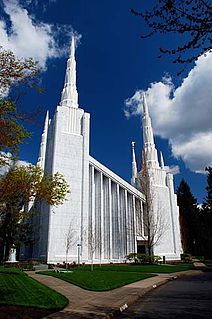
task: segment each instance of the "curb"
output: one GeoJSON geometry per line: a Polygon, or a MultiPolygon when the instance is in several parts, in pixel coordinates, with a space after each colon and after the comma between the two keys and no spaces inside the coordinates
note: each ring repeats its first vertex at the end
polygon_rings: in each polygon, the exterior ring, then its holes
{"type": "Polygon", "coordinates": [[[145,295],[149,293],[151,291],[163,285],[169,281],[174,280],[174,278],[166,278],[168,279],[164,279],[157,283],[157,286],[156,284],[143,289],[141,289],[141,292],[134,296],[130,296],[129,294],[129,299],[128,303],[126,303],[118,309],[115,309],[109,313],[108,312],[109,317],[107,318],[113,318],[113,317],[118,315],[124,311],[124,310],[128,309],[128,307],[132,306],[137,301],[145,295]]]}
{"type": "Polygon", "coordinates": [[[197,274],[197,270],[188,270],[186,271],[173,273],[173,275],[169,277],[165,278],[156,284],[143,289],[143,290],[135,296],[130,296],[129,294],[129,301],[118,309],[115,309],[108,313],[109,317],[105,317],[108,318],[114,318],[112,317],[117,316],[120,314],[129,307],[133,305],[134,303],[147,294],[153,290],[165,284],[170,281],[178,279],[180,277],[187,276],[185,275],[197,274]]]}
{"type": "Polygon", "coordinates": [[[175,280],[180,277],[197,274],[202,271],[193,269],[195,270],[190,270],[179,272],[173,273],[166,276],[168,277],[162,277],[165,274],[158,274],[163,278],[154,284],[154,282],[145,288],[139,288],[136,294],[127,294],[125,300],[123,300],[123,304],[121,305],[114,306],[110,308],[109,307],[101,309],[102,311],[89,310],[74,310],[72,311],[64,309],[60,311],[47,316],[42,319],[50,319],[75,318],[75,316],[78,318],[105,318],[110,319],[120,315],[120,314],[131,306],[144,296],[153,290],[165,284],[170,281],[175,280]],[[67,318],[66,316],[67,313],[67,318]]]}

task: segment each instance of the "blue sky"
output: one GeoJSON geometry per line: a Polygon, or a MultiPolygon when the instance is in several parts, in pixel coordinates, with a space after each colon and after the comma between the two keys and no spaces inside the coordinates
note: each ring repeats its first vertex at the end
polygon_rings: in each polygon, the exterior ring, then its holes
{"type": "Polygon", "coordinates": [[[37,159],[42,128],[46,110],[50,110],[51,118],[60,100],[60,95],[63,87],[65,70],[71,31],[75,30],[82,36],[76,52],[77,64],[77,83],[80,106],[91,114],[91,155],[129,182],[131,174],[131,141],[136,140],[136,150],[138,162],[141,162],[142,136],[139,93],[141,89],[147,92],[147,98],[156,136],[155,140],[158,150],[164,152],[165,165],[179,165],[180,173],[175,176],[176,187],[182,178],[186,179],[196,197],[201,202],[205,193],[206,175],[197,172],[202,171],[206,165],[212,165],[211,106],[212,61],[211,56],[199,58],[197,64],[190,65],[186,72],[180,76],[176,76],[179,66],[174,65],[168,55],[158,60],[159,47],[175,45],[177,38],[173,37],[164,37],[157,35],[144,41],[140,39],[141,30],[146,30],[141,20],[130,13],[130,8],[139,9],[142,2],[137,0],[105,0],[101,1],[95,0],[62,0],[30,1],[6,0],[1,2],[0,42],[3,47],[12,50],[19,56],[31,56],[38,60],[43,70],[41,77],[44,93],[39,95],[31,91],[21,97],[20,102],[21,109],[30,111],[38,107],[42,108],[37,127],[33,125],[29,127],[33,134],[27,145],[21,147],[21,159],[35,163],[37,159]],[[128,106],[124,103],[128,99],[128,106]]]}

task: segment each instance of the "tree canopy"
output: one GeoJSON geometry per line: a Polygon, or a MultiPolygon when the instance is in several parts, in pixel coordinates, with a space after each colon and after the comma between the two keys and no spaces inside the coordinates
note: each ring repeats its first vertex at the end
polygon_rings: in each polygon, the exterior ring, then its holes
{"type": "Polygon", "coordinates": [[[180,227],[181,233],[181,238],[183,250],[186,253],[190,253],[195,254],[195,246],[197,242],[198,232],[197,228],[199,211],[196,198],[193,195],[189,186],[185,180],[183,179],[180,184],[177,190],[177,201],[179,208],[180,227]]]}
{"type": "Polygon", "coordinates": [[[11,247],[20,240],[26,240],[26,234],[30,235],[30,228],[32,224],[28,222],[30,215],[33,211],[29,212],[27,206],[34,201],[43,201],[53,206],[57,206],[62,204],[68,191],[69,187],[63,176],[58,173],[52,175],[45,172],[38,166],[29,165],[23,166],[18,166],[18,152],[20,147],[30,135],[20,121],[23,120],[23,114],[18,112],[15,101],[9,98],[5,98],[12,87],[18,84],[23,84],[28,86],[37,88],[36,81],[39,70],[36,62],[32,59],[19,59],[10,51],[0,49],[0,166],[7,164],[7,168],[4,173],[0,177],[0,260],[8,258],[11,247]]]}
{"type": "Polygon", "coordinates": [[[0,152],[9,152],[12,154],[16,154],[20,145],[20,144],[24,143],[25,139],[29,137],[30,133],[25,130],[18,120],[20,116],[17,111],[15,106],[15,102],[12,101],[8,99],[4,99],[0,100],[0,152]]]}
{"type": "Polygon", "coordinates": [[[23,208],[28,207],[29,203],[35,200],[40,201],[44,201],[50,205],[57,206],[63,203],[65,199],[65,197],[69,190],[69,186],[62,175],[58,173],[51,175],[43,172],[41,168],[37,166],[29,165],[30,166],[11,167],[8,173],[1,177],[0,182],[0,219],[1,239],[2,243],[1,256],[3,253],[2,249],[6,247],[5,254],[7,259],[10,249],[17,239],[24,236],[23,231],[25,226],[25,231],[28,231],[25,221],[29,214],[23,208]]]}
{"type": "MultiPolygon", "coordinates": [[[[155,0],[155,5],[150,10],[142,11],[138,11],[132,8],[131,11],[134,15],[141,17],[144,21],[149,29],[148,34],[142,34],[141,38],[147,38],[157,33],[164,34],[162,35],[171,33],[179,35],[177,47],[172,48],[160,48],[161,53],[164,54],[168,53],[175,56],[173,60],[174,63],[188,64],[194,61],[201,55],[212,51],[211,37],[212,25],[212,7],[210,1],[206,0],[187,0],[183,1],[175,0],[155,0]]],[[[178,74],[182,73],[183,69],[178,74]]]]}
{"type": "Polygon", "coordinates": [[[35,85],[35,80],[39,73],[39,69],[37,66],[37,62],[30,58],[26,59],[22,58],[17,58],[13,52],[8,50],[4,50],[1,46],[0,48],[0,96],[5,95],[5,92],[14,85],[20,83],[26,84],[31,87],[35,85]]]}
{"type": "Polygon", "coordinates": [[[36,83],[38,78],[39,70],[37,66],[37,62],[30,58],[28,59],[21,59],[16,57],[14,53],[8,50],[4,50],[1,46],[0,48],[0,150],[1,156],[0,161],[0,165],[5,163],[8,159],[6,153],[10,152],[9,157],[13,156],[17,156],[20,145],[25,142],[26,138],[30,137],[30,134],[24,127],[20,122],[27,117],[26,114],[18,112],[16,106],[16,102],[10,98],[7,97],[11,89],[18,84],[23,84],[29,87],[39,88],[36,83]]]}

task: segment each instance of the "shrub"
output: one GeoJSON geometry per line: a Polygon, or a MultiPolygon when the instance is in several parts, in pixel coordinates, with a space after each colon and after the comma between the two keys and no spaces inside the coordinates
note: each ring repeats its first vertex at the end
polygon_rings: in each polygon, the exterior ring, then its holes
{"type": "Polygon", "coordinates": [[[161,257],[159,256],[153,256],[155,255],[150,256],[146,254],[136,253],[130,253],[130,254],[126,256],[126,259],[137,264],[137,263],[142,264],[151,264],[158,263],[161,259],[161,257]]]}
{"type": "Polygon", "coordinates": [[[179,256],[181,256],[181,260],[184,262],[190,263],[191,261],[192,263],[192,255],[188,253],[184,253],[179,256]]]}

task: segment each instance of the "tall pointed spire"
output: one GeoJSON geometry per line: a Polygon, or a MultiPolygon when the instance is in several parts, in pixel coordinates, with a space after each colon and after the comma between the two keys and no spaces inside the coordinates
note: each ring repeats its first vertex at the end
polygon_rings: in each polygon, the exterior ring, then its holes
{"type": "Polygon", "coordinates": [[[165,165],[164,166],[164,161],[162,152],[160,152],[160,160],[161,168],[164,169],[165,165]]]}
{"type": "Polygon", "coordinates": [[[135,154],[135,149],[134,147],[135,143],[133,140],[131,144],[132,146],[132,173],[131,184],[134,185],[135,185],[137,176],[137,166],[135,154]]]}
{"type": "Polygon", "coordinates": [[[46,152],[47,138],[49,122],[49,111],[47,111],[45,120],[43,132],[42,134],[40,148],[39,155],[37,163],[38,167],[39,165],[43,170],[45,167],[45,160],[46,152]]]}
{"type": "Polygon", "coordinates": [[[144,92],[142,96],[143,112],[142,124],[143,126],[143,137],[144,149],[147,163],[148,167],[159,167],[158,157],[156,148],[155,147],[153,133],[151,121],[151,119],[149,115],[148,105],[146,101],[145,93],[144,92]]]}
{"type": "Polygon", "coordinates": [[[71,43],[70,54],[67,64],[65,79],[64,87],[61,96],[61,100],[60,105],[65,106],[76,108],[78,108],[78,94],[76,84],[76,69],[75,50],[75,37],[73,34],[71,43]]]}
{"type": "Polygon", "coordinates": [[[143,108],[143,114],[148,115],[149,115],[149,112],[147,103],[145,94],[144,91],[142,96],[143,108]]]}

